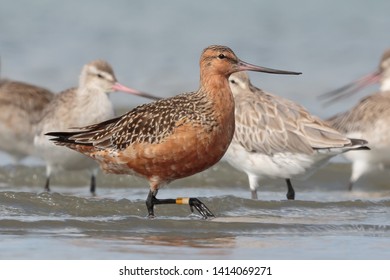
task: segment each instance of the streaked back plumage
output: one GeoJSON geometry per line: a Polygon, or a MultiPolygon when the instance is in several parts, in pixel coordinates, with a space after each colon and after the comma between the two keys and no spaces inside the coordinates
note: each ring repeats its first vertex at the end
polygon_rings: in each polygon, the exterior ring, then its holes
{"type": "MultiPolygon", "coordinates": [[[[246,72],[239,72],[231,75],[229,79],[235,102],[235,118],[236,124],[235,133],[231,144],[225,156],[229,163],[238,169],[245,171],[248,175],[253,198],[257,198],[256,190],[258,186],[257,182],[261,177],[282,178],[288,180],[289,190],[293,191],[290,178],[298,176],[309,175],[333,156],[351,150],[365,148],[366,141],[357,139],[350,139],[345,136],[317,117],[312,115],[302,106],[290,100],[266,92],[252,85],[246,72]]],[[[295,198],[292,193],[289,198],[295,198]]]]}

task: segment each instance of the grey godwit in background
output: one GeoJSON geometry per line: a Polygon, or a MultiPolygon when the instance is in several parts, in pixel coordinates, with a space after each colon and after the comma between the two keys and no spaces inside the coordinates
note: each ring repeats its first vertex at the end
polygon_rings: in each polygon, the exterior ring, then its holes
{"type": "Polygon", "coordinates": [[[332,101],[343,98],[354,93],[368,85],[375,83],[380,82],[380,91],[361,99],[357,104],[347,111],[336,115],[327,120],[334,128],[351,137],[357,137],[366,139],[369,143],[370,151],[361,151],[354,153],[350,153],[343,155],[352,162],[352,171],[347,189],[352,190],[354,184],[360,177],[375,170],[390,169],[390,48],[384,52],[379,65],[378,70],[355,81],[337,90],[328,93],[324,95],[332,101]]]}
{"type": "Polygon", "coordinates": [[[295,193],[290,179],[294,177],[301,177],[308,176],[334,156],[352,150],[367,149],[365,140],[351,139],[340,133],[325,122],[309,113],[304,107],[288,99],[268,93],[252,85],[247,72],[239,72],[231,75],[229,79],[230,85],[235,101],[235,116],[236,124],[234,137],[225,156],[225,158],[231,165],[247,174],[253,199],[257,199],[257,189],[262,178],[281,178],[286,180],[288,190],[286,199],[295,199],[295,193]]]}
{"type": "Polygon", "coordinates": [[[85,169],[90,170],[91,174],[90,192],[95,195],[95,178],[97,170],[97,166],[94,161],[76,152],[63,147],[59,147],[50,142],[44,134],[50,131],[59,130],[70,131],[75,128],[106,120],[110,118],[114,117],[114,110],[108,94],[114,91],[121,91],[150,98],[152,98],[152,96],[124,86],[118,83],[112,68],[106,61],[100,60],[95,60],[85,65],[81,72],[78,87],[68,89],[56,95],[49,105],[45,107],[41,120],[37,126],[36,136],[34,141],[38,155],[42,157],[46,163],[46,177],[45,190],[50,191],[50,178],[53,171],[68,170],[81,170],[85,169]]]}

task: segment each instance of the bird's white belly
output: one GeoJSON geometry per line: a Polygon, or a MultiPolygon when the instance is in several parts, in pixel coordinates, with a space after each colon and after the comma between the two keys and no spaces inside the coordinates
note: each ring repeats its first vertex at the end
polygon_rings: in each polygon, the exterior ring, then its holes
{"type": "Polygon", "coordinates": [[[284,178],[305,177],[310,175],[314,171],[325,163],[333,155],[320,153],[315,153],[310,155],[299,153],[300,154],[290,152],[278,153],[272,155],[250,152],[246,151],[241,145],[232,143],[229,148],[224,157],[232,166],[249,174],[255,175],[260,178],[264,177],[275,178],[284,178]]]}

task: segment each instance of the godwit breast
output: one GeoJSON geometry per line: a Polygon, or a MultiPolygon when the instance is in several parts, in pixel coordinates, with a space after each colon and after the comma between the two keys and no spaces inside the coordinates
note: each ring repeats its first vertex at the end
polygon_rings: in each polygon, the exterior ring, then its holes
{"type": "Polygon", "coordinates": [[[352,162],[352,173],[350,179],[348,189],[352,190],[353,185],[361,176],[374,170],[382,169],[390,167],[390,48],[383,55],[377,71],[353,82],[346,86],[340,89],[327,94],[329,96],[336,98],[341,95],[352,94],[359,89],[376,82],[380,81],[381,84],[380,91],[362,99],[353,107],[350,110],[331,117],[328,121],[332,126],[350,137],[355,137],[367,139],[371,151],[361,151],[354,153],[349,153],[344,156],[352,162]]]}
{"type": "Polygon", "coordinates": [[[225,156],[226,160],[234,167],[245,172],[248,176],[253,199],[257,199],[257,189],[259,185],[259,180],[265,177],[274,178],[282,178],[286,180],[288,190],[286,199],[295,199],[295,194],[290,179],[299,176],[307,176],[330,159],[331,157],[344,152],[357,149],[366,149],[367,141],[356,139],[349,139],[318,118],[312,115],[302,106],[292,101],[266,92],[252,85],[246,72],[239,72],[231,75],[229,79],[231,88],[235,101],[235,117],[236,125],[234,137],[225,156]]]}
{"type": "Polygon", "coordinates": [[[282,74],[299,74],[299,73],[269,69],[252,65],[239,60],[232,50],[227,47],[214,45],[204,49],[200,59],[200,87],[196,92],[186,93],[137,107],[123,116],[101,123],[85,127],[76,132],[55,132],[47,134],[56,137],[52,139],[57,145],[62,145],[78,151],[98,161],[102,169],[109,173],[138,175],[147,179],[149,183],[150,189],[146,202],[149,217],[154,217],[154,204],[186,204],[195,209],[205,218],[214,216],[211,212],[200,200],[195,198],[157,199],[156,195],[160,187],[176,179],[186,177],[202,171],[212,166],[222,158],[229,145],[234,133],[234,102],[228,81],[229,75],[236,71],[246,70],[282,74]]]}
{"type": "Polygon", "coordinates": [[[14,159],[15,163],[28,156],[34,154],[33,142],[35,131],[35,126],[40,119],[43,109],[50,101],[53,97],[53,93],[44,88],[22,82],[3,79],[0,82],[0,150],[6,152],[14,159]]]}
{"type": "Polygon", "coordinates": [[[57,94],[48,106],[44,110],[41,121],[38,125],[34,142],[38,153],[46,162],[46,179],[45,190],[50,191],[50,176],[53,171],[64,170],[72,170],[89,169],[91,172],[91,193],[95,194],[95,178],[97,166],[93,160],[83,156],[76,152],[62,147],[58,147],[49,141],[44,134],[49,131],[58,130],[72,131],[71,128],[88,125],[97,122],[106,120],[114,116],[113,106],[108,97],[108,93],[115,91],[122,91],[137,95],[146,96],[150,98],[151,96],[126,87],[118,83],[111,66],[106,62],[102,60],[96,60],[85,65],[82,70],[79,81],[79,87],[69,89],[57,94]]]}

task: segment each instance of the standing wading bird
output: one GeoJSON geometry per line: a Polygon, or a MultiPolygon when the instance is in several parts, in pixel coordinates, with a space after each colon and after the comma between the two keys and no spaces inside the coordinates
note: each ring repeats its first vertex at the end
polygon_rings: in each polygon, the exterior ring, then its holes
{"type": "Polygon", "coordinates": [[[323,95],[325,97],[332,97],[332,101],[354,93],[365,86],[381,81],[380,91],[364,98],[357,104],[348,111],[334,116],[328,119],[328,122],[336,129],[350,137],[360,137],[368,140],[371,151],[362,151],[354,153],[349,153],[344,156],[352,162],[352,172],[348,187],[351,191],[354,183],[363,175],[377,169],[381,169],[390,168],[390,48],[383,55],[378,70],[339,89],[323,95]]]}
{"type": "Polygon", "coordinates": [[[10,155],[16,163],[26,157],[34,154],[33,144],[36,124],[40,120],[43,109],[47,106],[54,96],[52,92],[44,88],[22,82],[5,79],[0,79],[0,149],[10,155]]]}
{"type": "Polygon", "coordinates": [[[260,67],[239,60],[229,47],[213,45],[203,51],[200,60],[200,88],[195,92],[186,93],[140,106],[120,117],[104,122],[82,128],[75,132],[54,132],[46,134],[56,138],[50,139],[56,143],[78,151],[98,161],[102,169],[109,173],[138,175],[147,179],[149,183],[150,189],[146,202],[149,217],[154,217],[154,205],[159,204],[189,204],[192,212],[194,207],[204,218],[214,217],[210,210],[197,198],[156,199],[159,188],[173,180],[189,176],[209,168],[220,160],[230,144],[234,131],[234,101],[227,78],[233,73],[238,71],[247,70],[279,74],[301,74],[296,72],[283,71],[260,67]]]}
{"type": "Polygon", "coordinates": [[[42,118],[37,127],[36,135],[34,141],[38,153],[46,162],[46,179],[45,190],[50,192],[50,178],[52,171],[89,169],[91,172],[91,179],[90,190],[93,195],[95,194],[95,178],[97,170],[97,166],[94,161],[76,152],[62,147],[58,147],[49,141],[44,134],[50,131],[57,130],[63,130],[72,131],[71,128],[88,125],[114,117],[114,112],[112,104],[107,94],[113,91],[121,91],[149,98],[159,99],[150,95],[126,87],[118,83],[111,66],[106,62],[102,60],[95,60],[85,65],[82,70],[79,81],[79,87],[66,90],[56,95],[44,110],[42,118]]]}
{"type": "Polygon", "coordinates": [[[295,199],[295,192],[290,181],[292,177],[308,176],[334,156],[352,150],[367,149],[365,140],[355,139],[350,139],[338,132],[325,122],[312,115],[302,106],[290,100],[266,92],[252,85],[246,72],[233,73],[229,78],[230,85],[235,101],[235,133],[228,150],[225,155],[225,159],[234,167],[245,172],[248,176],[252,199],[257,199],[257,189],[259,185],[259,180],[266,177],[273,178],[282,178],[286,180],[288,192],[287,199],[295,199]]]}

